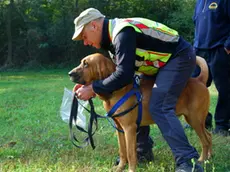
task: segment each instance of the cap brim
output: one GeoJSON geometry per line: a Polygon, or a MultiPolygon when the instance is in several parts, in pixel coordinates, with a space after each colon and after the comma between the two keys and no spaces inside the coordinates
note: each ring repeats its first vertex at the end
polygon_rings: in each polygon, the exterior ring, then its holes
{"type": "Polygon", "coordinates": [[[84,25],[82,26],[77,29],[75,29],[75,32],[72,38],[72,40],[77,41],[77,40],[81,40],[82,38],[81,37],[81,33],[84,27],[84,25]]]}

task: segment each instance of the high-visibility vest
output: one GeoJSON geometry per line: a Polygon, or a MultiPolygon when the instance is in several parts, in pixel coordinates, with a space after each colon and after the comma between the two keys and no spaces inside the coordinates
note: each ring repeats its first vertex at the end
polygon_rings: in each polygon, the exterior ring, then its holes
{"type": "MultiPolygon", "coordinates": [[[[109,20],[109,36],[112,43],[114,43],[114,40],[116,36],[123,28],[128,26],[134,28],[136,32],[148,35],[152,37],[160,40],[166,42],[171,42],[171,43],[180,41],[179,40],[179,36],[178,32],[160,23],[143,18],[128,18],[124,19],[117,19],[109,20]]],[[[145,73],[143,74],[149,75],[153,75],[157,73],[159,69],[160,68],[164,66],[169,59],[172,54],[168,53],[152,51],[152,50],[141,49],[137,47],[136,50],[136,55],[140,57],[135,62],[135,66],[138,72],[145,73]]]]}

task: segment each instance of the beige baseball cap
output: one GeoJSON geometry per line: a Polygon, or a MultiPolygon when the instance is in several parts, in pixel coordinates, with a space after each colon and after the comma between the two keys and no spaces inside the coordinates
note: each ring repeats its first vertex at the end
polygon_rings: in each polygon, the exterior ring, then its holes
{"type": "Polygon", "coordinates": [[[94,20],[102,17],[105,17],[100,11],[94,8],[89,8],[85,10],[76,18],[75,18],[74,22],[75,26],[75,32],[72,38],[72,40],[81,40],[81,33],[85,25],[94,20]]]}

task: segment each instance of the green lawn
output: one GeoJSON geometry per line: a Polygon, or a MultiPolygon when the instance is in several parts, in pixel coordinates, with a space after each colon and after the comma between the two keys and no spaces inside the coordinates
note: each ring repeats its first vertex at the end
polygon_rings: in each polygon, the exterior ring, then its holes
{"type": "MultiPolygon", "coordinates": [[[[96,144],[96,149],[92,150],[90,146],[83,149],[75,148],[70,141],[68,124],[64,123],[61,119],[59,112],[63,94],[64,87],[71,89],[74,85],[69,79],[67,74],[69,70],[48,70],[50,71],[31,72],[6,72],[0,74],[0,168],[0,172],[11,172],[9,171],[19,172],[90,172],[88,171],[103,172],[110,171],[115,158],[118,154],[117,142],[114,130],[106,120],[101,119],[99,122],[99,129],[97,133],[94,137],[96,144]]],[[[174,171],[174,161],[168,146],[162,137],[157,127],[153,124],[151,131],[153,137],[156,145],[153,149],[155,156],[155,161],[149,164],[140,165],[137,171],[142,172],[167,172],[174,171]]],[[[230,137],[225,138],[220,136],[213,136],[213,157],[204,165],[207,172],[230,172],[230,137]]],[[[191,143],[200,151],[200,144],[193,130],[188,129],[186,132],[191,143]]],[[[211,86],[210,91],[212,97],[210,110],[213,114],[217,96],[216,89],[211,86]]],[[[96,107],[96,111],[101,114],[105,114],[100,101],[95,100],[96,107]]]]}

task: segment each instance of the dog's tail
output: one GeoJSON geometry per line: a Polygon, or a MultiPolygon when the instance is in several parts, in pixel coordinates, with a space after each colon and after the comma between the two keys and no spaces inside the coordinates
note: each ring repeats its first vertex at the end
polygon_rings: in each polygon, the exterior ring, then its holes
{"type": "Polygon", "coordinates": [[[199,76],[197,76],[197,79],[206,85],[208,78],[209,73],[208,72],[208,66],[204,58],[200,57],[201,56],[196,56],[196,63],[200,68],[201,69],[200,72],[199,76]]]}

